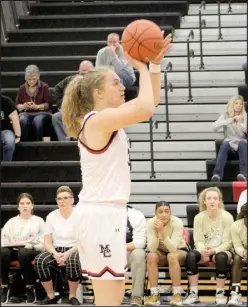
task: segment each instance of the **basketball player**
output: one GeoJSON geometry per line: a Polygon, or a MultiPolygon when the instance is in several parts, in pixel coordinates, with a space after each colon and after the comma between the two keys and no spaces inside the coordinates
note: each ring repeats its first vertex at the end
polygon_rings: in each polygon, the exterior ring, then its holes
{"type": "Polygon", "coordinates": [[[126,255],[126,227],[127,215],[126,204],[129,200],[131,186],[127,136],[122,128],[147,120],[152,116],[154,108],[160,102],[160,64],[171,45],[171,34],[164,39],[163,48],[157,58],[150,64],[148,72],[146,64],[133,59],[127,54],[125,55],[130,64],[140,73],[139,93],[137,98],[124,104],[124,86],[120,83],[120,79],[117,74],[108,68],[100,68],[89,71],[84,77],[78,76],[73,79],[67,87],[62,103],[63,120],[69,136],[78,138],[78,144],[80,152],[83,188],[79,195],[79,202],[75,210],[74,225],[75,233],[82,269],[92,280],[95,297],[95,306],[117,306],[121,304],[124,295],[125,279],[124,275],[127,262],[126,255]]]}

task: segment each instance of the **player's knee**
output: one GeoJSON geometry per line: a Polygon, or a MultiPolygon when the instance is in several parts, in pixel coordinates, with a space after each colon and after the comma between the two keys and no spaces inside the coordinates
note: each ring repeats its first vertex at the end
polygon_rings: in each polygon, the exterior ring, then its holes
{"type": "Polygon", "coordinates": [[[145,258],[146,254],[144,249],[134,249],[131,253],[130,259],[132,264],[140,264],[145,262],[145,258]]]}
{"type": "Polygon", "coordinates": [[[171,264],[178,263],[179,259],[179,257],[178,253],[169,253],[167,256],[168,263],[171,264]]]}
{"type": "Polygon", "coordinates": [[[220,252],[215,255],[216,268],[216,277],[220,279],[225,279],[227,276],[228,259],[228,255],[224,252],[220,252]]]}
{"type": "Polygon", "coordinates": [[[199,253],[196,251],[189,251],[186,257],[186,265],[187,273],[190,277],[191,276],[198,274],[198,267],[197,263],[201,260],[199,258],[201,257],[200,253],[199,253]]]}
{"type": "Polygon", "coordinates": [[[242,262],[242,257],[240,255],[236,254],[234,256],[233,262],[233,266],[235,265],[239,265],[238,266],[245,264],[242,262]]]}
{"type": "Polygon", "coordinates": [[[159,259],[158,255],[155,253],[149,253],[147,257],[147,265],[153,265],[158,263],[158,259],[159,259]]]}

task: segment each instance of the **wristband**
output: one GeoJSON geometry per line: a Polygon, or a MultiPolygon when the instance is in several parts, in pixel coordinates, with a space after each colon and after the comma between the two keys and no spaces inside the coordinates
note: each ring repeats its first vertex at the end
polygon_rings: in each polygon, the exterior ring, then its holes
{"type": "Polygon", "coordinates": [[[150,73],[159,74],[161,71],[161,64],[157,64],[150,62],[149,65],[149,71],[150,73]]]}
{"type": "Polygon", "coordinates": [[[20,136],[15,135],[16,140],[17,139],[22,137],[20,136]]]}

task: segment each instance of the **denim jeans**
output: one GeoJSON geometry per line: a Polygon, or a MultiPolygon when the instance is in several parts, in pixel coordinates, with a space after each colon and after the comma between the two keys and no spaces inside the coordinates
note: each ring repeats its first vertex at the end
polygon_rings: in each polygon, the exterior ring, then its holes
{"type": "MultiPolygon", "coordinates": [[[[234,153],[234,151],[230,146],[228,141],[223,141],[223,143],[222,143],[217,157],[214,171],[214,175],[218,175],[222,181],[222,179],[224,174],[224,169],[227,159],[228,153],[230,152],[234,153]]],[[[239,142],[237,153],[238,151],[239,159],[239,165],[240,173],[244,175],[246,175],[247,171],[247,141],[243,139],[239,142]]]]}
{"type": "Polygon", "coordinates": [[[52,115],[50,114],[45,113],[30,115],[29,113],[25,112],[20,114],[20,122],[22,134],[22,141],[27,141],[31,126],[35,127],[36,139],[37,141],[41,141],[44,135],[44,125],[50,121],[52,115]]]}
{"type": "Polygon", "coordinates": [[[2,131],[1,132],[1,139],[3,150],[3,161],[12,161],[13,156],[15,148],[15,137],[14,133],[10,130],[4,130],[2,131]]]}
{"type": "Polygon", "coordinates": [[[62,116],[61,112],[56,112],[56,113],[52,115],[52,123],[58,139],[58,141],[67,141],[69,140],[69,136],[68,138],[65,131],[65,128],[62,121],[62,116]]]}
{"type": "Polygon", "coordinates": [[[121,82],[125,87],[126,88],[128,88],[134,84],[135,80],[133,80],[132,76],[126,71],[125,70],[121,70],[118,74],[119,77],[121,82]]]}

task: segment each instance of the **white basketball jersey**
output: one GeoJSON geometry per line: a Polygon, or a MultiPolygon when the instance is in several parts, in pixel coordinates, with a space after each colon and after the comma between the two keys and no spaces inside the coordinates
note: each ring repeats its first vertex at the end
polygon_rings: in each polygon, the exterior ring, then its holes
{"type": "MultiPolygon", "coordinates": [[[[129,200],[131,185],[129,159],[129,144],[128,139],[124,130],[121,129],[113,133],[107,145],[101,150],[93,150],[89,148],[79,139],[78,145],[80,152],[80,158],[83,187],[79,195],[79,202],[110,202],[126,204],[129,200]]],[[[85,124],[89,117],[97,113],[97,111],[92,111],[85,116],[81,131],[82,131],[85,124]]]]}

